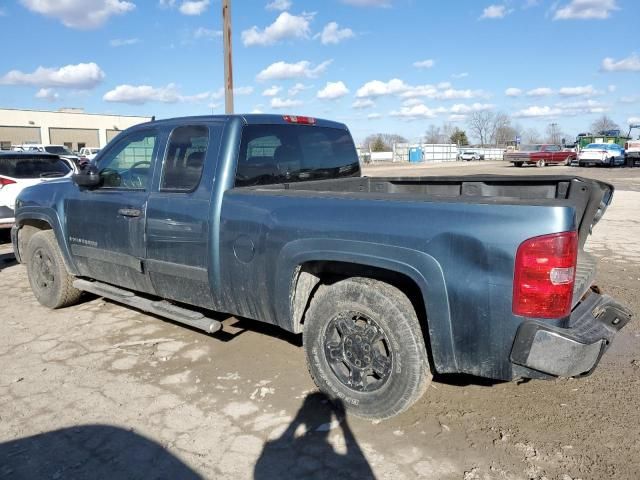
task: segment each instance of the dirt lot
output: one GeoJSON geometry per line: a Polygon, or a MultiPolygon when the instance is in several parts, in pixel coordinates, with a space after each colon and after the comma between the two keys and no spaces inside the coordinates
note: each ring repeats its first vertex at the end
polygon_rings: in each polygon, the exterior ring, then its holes
{"type": "MultiPolygon", "coordinates": [[[[52,312],[40,307],[30,293],[25,268],[14,263],[6,237],[0,249],[0,478],[342,478],[513,479],[637,479],[640,466],[640,325],[637,319],[621,332],[596,372],[587,379],[499,383],[463,376],[437,377],[422,400],[408,412],[389,421],[377,423],[344,416],[316,392],[306,372],[299,337],[247,321],[225,320],[225,331],[211,337],[93,297],[76,307],[52,312]]],[[[609,180],[619,188],[613,204],[593,234],[588,247],[602,259],[597,280],[602,289],[640,313],[640,168],[611,170],[562,167],[516,169],[500,163],[479,162],[414,168],[390,166],[368,168],[369,175],[574,174],[609,180]]]]}

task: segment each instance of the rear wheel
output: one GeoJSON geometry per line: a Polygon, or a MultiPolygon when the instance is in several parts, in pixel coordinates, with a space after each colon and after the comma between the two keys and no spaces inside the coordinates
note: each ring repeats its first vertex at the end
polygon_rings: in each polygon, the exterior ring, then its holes
{"type": "Polygon", "coordinates": [[[571,164],[571,158],[567,158],[564,162],[565,167],[566,166],[570,166],[571,164]]]}
{"type": "Polygon", "coordinates": [[[536,167],[537,167],[541,168],[546,166],[546,163],[544,159],[541,159],[536,162],[536,167]]]}
{"type": "Polygon", "coordinates": [[[311,375],[318,387],[333,400],[343,402],[346,409],[361,417],[377,419],[389,418],[407,409],[422,396],[432,379],[422,330],[411,302],[400,290],[383,282],[365,278],[350,278],[328,286],[321,286],[315,295],[305,318],[303,338],[308,367],[311,375]]]}
{"type": "Polygon", "coordinates": [[[36,298],[42,305],[54,309],[65,307],[77,303],[82,292],[74,288],[72,284],[74,279],[67,271],[63,258],[52,230],[46,230],[34,234],[27,245],[26,254],[26,260],[28,277],[31,288],[36,298]]]}

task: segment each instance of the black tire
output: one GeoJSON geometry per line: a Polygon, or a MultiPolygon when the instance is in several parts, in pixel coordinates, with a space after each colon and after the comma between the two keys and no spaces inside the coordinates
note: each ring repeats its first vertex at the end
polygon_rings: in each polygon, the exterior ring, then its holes
{"type": "Polygon", "coordinates": [[[515,162],[512,164],[516,167],[521,167],[519,168],[523,167],[523,162],[515,162]]]}
{"type": "Polygon", "coordinates": [[[422,330],[412,304],[400,290],[384,282],[365,278],[350,278],[328,286],[321,286],[315,294],[305,318],[303,338],[308,369],[316,385],[332,399],[343,403],[345,408],[357,416],[374,419],[385,419],[405,411],[423,395],[432,378],[422,330]]]}
{"type": "Polygon", "coordinates": [[[541,168],[545,167],[546,165],[546,161],[544,159],[540,159],[535,163],[536,167],[541,168]]]}
{"type": "Polygon", "coordinates": [[[54,234],[51,229],[33,234],[26,248],[26,262],[29,281],[32,290],[37,300],[44,306],[55,309],[72,305],[78,302],[82,292],[72,286],[74,278],[68,273],[54,234]]]}

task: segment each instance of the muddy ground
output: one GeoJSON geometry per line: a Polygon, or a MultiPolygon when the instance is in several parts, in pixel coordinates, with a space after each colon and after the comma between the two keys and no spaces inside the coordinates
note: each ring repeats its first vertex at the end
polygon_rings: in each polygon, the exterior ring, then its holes
{"type": "MultiPolygon", "coordinates": [[[[31,294],[24,267],[15,264],[6,238],[0,244],[0,478],[170,478],[339,478],[516,479],[637,479],[640,471],[640,325],[637,319],[620,333],[596,372],[586,379],[500,383],[464,376],[438,376],[418,404],[401,416],[378,423],[343,415],[317,394],[307,374],[299,337],[251,322],[226,319],[224,331],[211,337],[95,297],[78,306],[53,312],[39,306],[31,294]]],[[[640,313],[640,169],[585,169],[562,167],[513,169],[501,163],[477,162],[450,166],[420,167],[376,166],[367,170],[370,175],[549,174],[577,174],[610,180],[619,188],[613,204],[595,231],[588,247],[601,259],[597,281],[602,289],[640,313]]]]}

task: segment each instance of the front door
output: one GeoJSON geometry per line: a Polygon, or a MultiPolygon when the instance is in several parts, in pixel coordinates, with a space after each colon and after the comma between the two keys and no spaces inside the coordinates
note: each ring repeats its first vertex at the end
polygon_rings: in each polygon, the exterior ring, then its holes
{"type": "Polygon", "coordinates": [[[213,215],[210,206],[222,126],[212,122],[205,124],[184,125],[175,128],[170,134],[162,168],[157,175],[148,201],[146,234],[147,246],[145,266],[155,290],[160,296],[194,305],[215,309],[209,276],[211,219],[213,215]]]}
{"type": "Polygon", "coordinates": [[[135,290],[153,293],[150,282],[142,267],[145,254],[145,229],[148,189],[158,150],[159,140],[157,131],[153,129],[144,129],[131,132],[116,141],[100,157],[97,165],[102,180],[100,186],[94,189],[80,189],[65,202],[68,239],[72,256],[81,274],[102,281],[135,290]]]}

